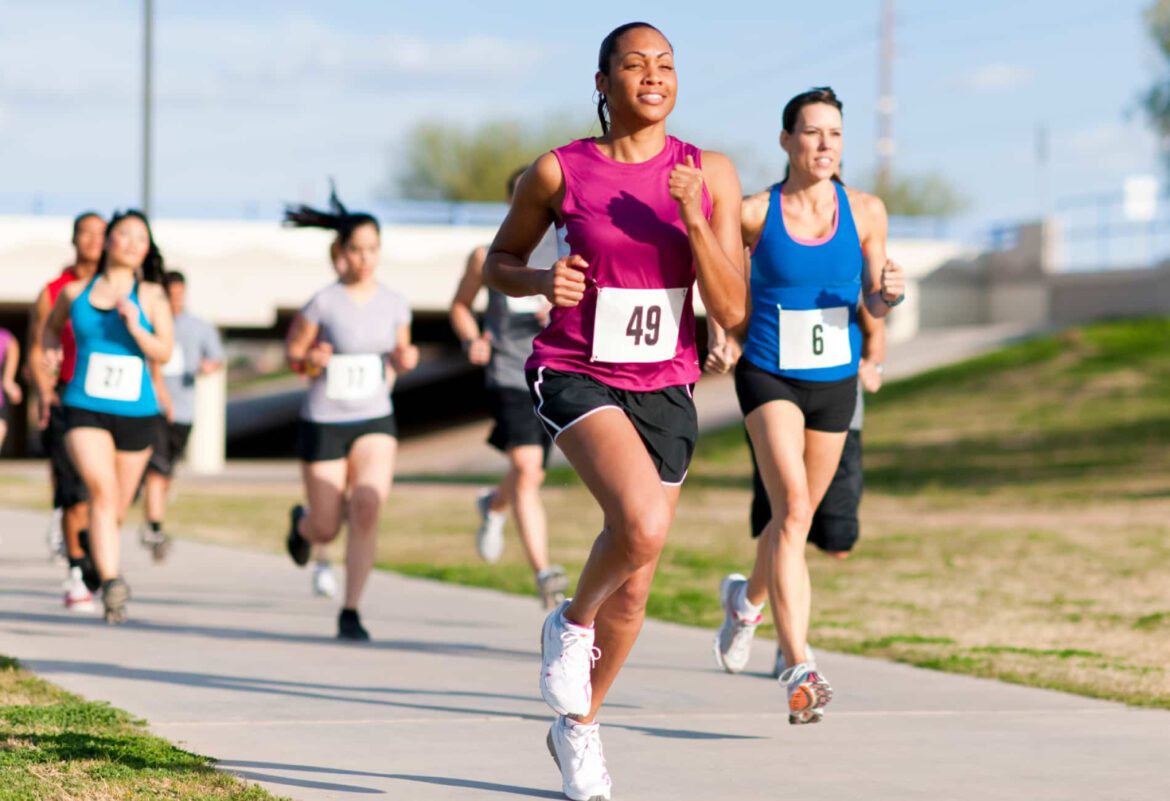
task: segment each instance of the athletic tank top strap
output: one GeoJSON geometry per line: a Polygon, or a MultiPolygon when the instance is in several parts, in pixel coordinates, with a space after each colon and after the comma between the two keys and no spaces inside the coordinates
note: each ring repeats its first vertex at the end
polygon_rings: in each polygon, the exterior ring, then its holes
{"type": "MultiPolygon", "coordinates": [[[[98,309],[93,306],[91,295],[94,286],[100,275],[95,275],[70,306],[70,319],[77,347],[75,370],[62,396],[62,404],[92,411],[130,417],[144,417],[159,415],[159,406],[147,368],[145,355],[126,327],[116,308],[98,309]]],[[[136,280],[128,299],[137,307],[140,325],[150,333],[154,330],[142,307],[136,280]]]]}
{"type": "Polygon", "coordinates": [[[752,255],[751,287],[752,309],[743,356],[761,369],[780,376],[812,381],[837,381],[856,374],[861,350],[861,333],[856,319],[864,264],[860,241],[845,187],[834,181],[836,208],[833,224],[827,236],[813,240],[796,237],[788,230],[783,213],[783,184],[775,184],[769,192],[769,205],[761,236],[752,255]]]}

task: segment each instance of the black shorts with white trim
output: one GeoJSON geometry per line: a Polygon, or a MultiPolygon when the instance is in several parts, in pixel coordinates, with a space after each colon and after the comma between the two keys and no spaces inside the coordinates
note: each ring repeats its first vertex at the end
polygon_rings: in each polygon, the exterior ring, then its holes
{"type": "Polygon", "coordinates": [[[639,435],[663,483],[669,485],[680,485],[686,476],[698,436],[697,417],[690,385],[674,386],[652,391],[640,392],[613,388],[586,374],[559,371],[543,367],[533,370],[525,370],[537,416],[554,441],[567,430],[590,415],[607,408],[617,409],[625,413],[639,435]]]}

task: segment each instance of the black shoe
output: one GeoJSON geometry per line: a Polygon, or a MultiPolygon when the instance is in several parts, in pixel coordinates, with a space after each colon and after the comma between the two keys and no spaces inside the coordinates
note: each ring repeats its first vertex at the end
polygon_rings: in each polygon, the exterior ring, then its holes
{"type": "Polygon", "coordinates": [[[299,522],[306,514],[304,507],[298,504],[292,507],[290,514],[290,529],[286,541],[286,547],[295,564],[299,566],[304,566],[308,563],[311,553],[311,544],[298,531],[299,522]]]}
{"type": "Polygon", "coordinates": [[[342,640],[357,641],[370,641],[370,634],[361,624],[359,616],[356,610],[348,609],[343,609],[339,616],[337,638],[342,640]]]}
{"type": "Polygon", "coordinates": [[[83,582],[91,593],[97,592],[102,585],[100,577],[93,560],[90,547],[90,539],[88,530],[81,530],[78,537],[79,543],[84,555],[76,560],[77,566],[81,568],[83,582]]]}

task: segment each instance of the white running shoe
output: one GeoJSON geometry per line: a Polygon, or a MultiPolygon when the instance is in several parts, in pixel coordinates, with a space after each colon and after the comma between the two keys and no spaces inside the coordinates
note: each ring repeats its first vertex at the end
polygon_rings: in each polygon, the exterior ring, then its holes
{"type": "Polygon", "coordinates": [[[750,658],[754,632],[763,619],[761,614],[750,620],[744,617],[737,610],[736,600],[747,584],[747,578],[740,574],[730,574],[722,580],[720,587],[720,597],[725,616],[714,640],[713,649],[716,663],[728,673],[737,673],[743,671],[750,658]]]}
{"type": "Polygon", "coordinates": [[[82,570],[78,567],[72,567],[64,584],[64,604],[66,609],[72,612],[85,613],[97,611],[93,596],[82,579],[82,570]]]}
{"type": "Polygon", "coordinates": [[[824,708],[832,699],[832,689],[828,682],[817,670],[815,664],[804,662],[787,669],[778,680],[786,689],[789,712],[789,723],[795,725],[821,722],[824,708]]]}
{"type": "Polygon", "coordinates": [[[476,537],[476,545],[479,556],[488,563],[497,563],[502,555],[505,547],[504,532],[506,521],[506,516],[505,512],[492,511],[491,505],[495,497],[495,489],[482,489],[476,498],[476,505],[481,521],[476,537]]]}
{"type": "Polygon", "coordinates": [[[572,624],[565,620],[563,613],[570,603],[567,599],[546,617],[542,631],[542,664],[539,684],[542,696],[548,705],[560,715],[588,715],[591,707],[591,669],[602,653],[594,645],[594,630],[572,624]]]}
{"type": "Polygon", "coordinates": [[[548,749],[562,774],[562,790],[565,796],[573,801],[610,801],[612,785],[606,767],[599,731],[599,724],[585,724],[572,722],[560,715],[551,726],[546,739],[548,749]]]}
{"type": "Polygon", "coordinates": [[[312,574],[312,591],[315,596],[329,598],[333,598],[337,595],[339,587],[336,576],[329,560],[319,560],[314,563],[312,574]]]}
{"type": "Polygon", "coordinates": [[[550,610],[563,602],[569,583],[563,567],[559,565],[550,565],[536,575],[536,586],[544,609],[550,610]]]}
{"type": "Polygon", "coordinates": [[[54,508],[45,534],[50,563],[64,561],[66,557],[66,551],[63,527],[63,508],[54,508]]]}
{"type": "MultiPolygon", "coordinates": [[[[772,678],[777,679],[783,674],[787,667],[783,652],[781,648],[777,645],[775,660],[772,674],[772,678]]],[[[816,659],[815,654],[811,646],[806,645],[806,653],[807,663],[811,664],[815,669],[816,663],[816,659]]]]}

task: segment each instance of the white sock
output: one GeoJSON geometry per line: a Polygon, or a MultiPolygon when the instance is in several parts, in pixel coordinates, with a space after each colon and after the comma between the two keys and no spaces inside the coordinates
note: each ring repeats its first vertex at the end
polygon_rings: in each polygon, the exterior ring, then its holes
{"type": "Polygon", "coordinates": [[[745,582],[738,590],[734,598],[734,606],[736,611],[739,615],[747,620],[753,620],[761,614],[764,604],[756,605],[752,604],[747,598],[747,585],[745,582]]]}

